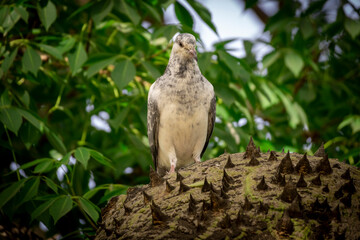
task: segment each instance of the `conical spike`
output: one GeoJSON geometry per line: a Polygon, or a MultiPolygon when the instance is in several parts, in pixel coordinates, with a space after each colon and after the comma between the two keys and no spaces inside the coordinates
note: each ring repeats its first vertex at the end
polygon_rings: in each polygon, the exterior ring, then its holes
{"type": "Polygon", "coordinates": [[[281,161],[279,165],[279,169],[280,173],[286,174],[290,174],[294,172],[294,168],[291,160],[289,150],[286,155],[281,161]]]}
{"type": "Polygon", "coordinates": [[[339,206],[339,203],[336,208],[335,206],[335,209],[332,211],[333,217],[334,218],[339,222],[341,222],[341,214],[339,206]]]}
{"type": "Polygon", "coordinates": [[[343,184],[342,188],[344,192],[346,192],[350,194],[354,194],[356,191],[355,184],[354,186],[353,180],[351,177],[350,179],[347,183],[343,184]]]}
{"type": "Polygon", "coordinates": [[[264,213],[265,215],[267,214],[270,207],[269,206],[267,203],[264,203],[260,201],[259,207],[258,209],[258,213],[264,213]]]}
{"type": "Polygon", "coordinates": [[[257,152],[257,150],[252,138],[251,136],[250,139],[248,146],[247,144],[247,147],[245,153],[243,157],[244,159],[246,158],[250,158],[253,154],[257,152]]]}
{"type": "Polygon", "coordinates": [[[165,214],[161,212],[161,210],[159,206],[155,204],[155,203],[152,199],[152,202],[150,206],[152,215],[152,221],[153,225],[158,225],[164,223],[168,218],[165,214]]]}
{"type": "Polygon", "coordinates": [[[180,180],[179,194],[180,194],[189,190],[190,190],[190,187],[185,184],[181,181],[180,180]]]}
{"type": "Polygon", "coordinates": [[[315,177],[315,178],[311,180],[311,183],[317,186],[321,186],[321,182],[320,173],[316,176],[318,177],[315,177]]]}
{"type": "Polygon", "coordinates": [[[246,195],[245,198],[244,205],[242,206],[245,211],[248,211],[252,209],[253,207],[253,205],[248,199],[246,195]]]}
{"type": "Polygon", "coordinates": [[[303,207],[301,203],[301,199],[299,195],[295,197],[295,198],[292,202],[288,209],[289,213],[289,216],[293,218],[302,218],[303,216],[303,207]]]}
{"type": "Polygon", "coordinates": [[[300,187],[298,188],[303,187],[307,187],[307,184],[305,180],[304,181],[304,176],[302,172],[300,176],[300,177],[296,185],[296,187],[300,187]]]}
{"type": "Polygon", "coordinates": [[[210,191],[211,187],[210,189],[210,184],[208,182],[206,177],[205,176],[204,183],[202,188],[202,192],[206,192],[210,191]]]}
{"type": "Polygon", "coordinates": [[[192,214],[195,214],[197,210],[196,206],[196,202],[193,198],[191,194],[190,193],[189,205],[188,212],[192,214]]]}
{"type": "Polygon", "coordinates": [[[225,190],[226,189],[227,192],[230,188],[230,185],[226,179],[224,178],[223,178],[222,182],[222,186],[225,190]]]}
{"type": "Polygon", "coordinates": [[[221,195],[220,196],[224,199],[229,199],[229,196],[225,193],[228,192],[223,189],[225,188],[221,188],[221,195]]]}
{"type": "Polygon", "coordinates": [[[276,227],[277,230],[280,235],[284,235],[287,236],[292,234],[294,230],[294,226],[291,220],[289,215],[288,210],[285,210],[281,219],[279,219],[277,224],[276,227]]]}
{"type": "Polygon", "coordinates": [[[249,216],[245,215],[242,209],[241,208],[238,212],[236,220],[236,224],[239,225],[249,226],[253,225],[251,223],[251,218],[249,216]]]}
{"type": "Polygon", "coordinates": [[[322,189],[323,192],[325,193],[329,193],[329,188],[327,183],[322,189]]]}
{"type": "Polygon", "coordinates": [[[319,201],[318,196],[315,201],[311,204],[311,210],[314,212],[321,211],[321,205],[319,201]]]}
{"type": "Polygon", "coordinates": [[[257,149],[256,153],[256,157],[261,157],[261,152],[260,145],[257,149]]]}
{"type": "Polygon", "coordinates": [[[308,174],[312,172],[312,167],[311,169],[310,163],[307,157],[307,153],[305,153],[301,159],[300,159],[298,163],[295,167],[296,172],[306,174],[308,174]]]}
{"type": "Polygon", "coordinates": [[[351,179],[350,172],[350,168],[349,168],[341,175],[341,179],[342,178],[346,180],[350,180],[351,179]]]}
{"type": "Polygon", "coordinates": [[[285,153],[285,152],[284,148],[283,148],[281,153],[285,153]]]}
{"type": "Polygon", "coordinates": [[[260,162],[256,159],[255,154],[253,154],[250,161],[249,160],[248,166],[256,166],[260,164],[260,162]]]}
{"type": "Polygon", "coordinates": [[[330,211],[330,206],[326,197],[325,200],[320,204],[323,211],[328,212],[330,211]]]}
{"type": "Polygon", "coordinates": [[[226,169],[227,168],[233,168],[235,166],[232,161],[230,155],[228,155],[227,160],[227,161],[224,168],[226,169]]]}
{"type": "Polygon", "coordinates": [[[343,191],[343,186],[342,186],[334,193],[334,197],[337,199],[341,198],[342,196],[343,198],[343,194],[344,196],[342,189],[343,191]]]}
{"type": "Polygon", "coordinates": [[[173,189],[174,190],[175,187],[173,186],[166,180],[166,192],[170,193],[173,189]]]}
{"type": "Polygon", "coordinates": [[[272,183],[277,184],[279,184],[281,186],[285,186],[285,177],[283,177],[281,173],[279,172],[281,171],[277,171],[275,175],[272,179],[272,183]]]}
{"type": "Polygon", "coordinates": [[[352,202],[352,196],[350,193],[348,194],[339,200],[344,204],[344,206],[347,208],[351,208],[352,202]]]}
{"type": "Polygon", "coordinates": [[[210,184],[210,188],[211,192],[218,194],[220,194],[220,190],[217,190],[211,182],[210,184]]]}
{"type": "Polygon", "coordinates": [[[231,227],[231,221],[230,216],[226,213],[224,218],[219,222],[219,226],[223,229],[226,229],[231,227]]]}
{"type": "Polygon", "coordinates": [[[267,190],[269,188],[265,181],[265,177],[263,176],[261,181],[260,182],[257,186],[257,190],[267,190]]]}
{"type": "Polygon", "coordinates": [[[325,155],[324,143],[322,143],[318,150],[314,153],[314,156],[319,157],[324,157],[325,155]]]}
{"type": "Polygon", "coordinates": [[[149,175],[150,181],[150,185],[153,187],[160,185],[164,182],[164,179],[160,177],[160,175],[156,172],[154,170],[150,165],[150,171],[149,175]]]}
{"type": "Polygon", "coordinates": [[[326,153],[325,156],[320,161],[316,167],[316,171],[319,173],[326,175],[331,174],[333,171],[330,165],[330,163],[328,159],[328,155],[326,153]]]}
{"type": "Polygon", "coordinates": [[[176,181],[180,181],[184,180],[184,178],[179,172],[178,170],[176,173],[176,181]]]}
{"type": "Polygon", "coordinates": [[[274,151],[272,151],[271,150],[270,155],[268,159],[268,161],[277,161],[278,160],[274,151]]]}
{"type": "Polygon", "coordinates": [[[280,197],[280,199],[286,202],[290,203],[299,195],[297,191],[296,186],[291,182],[293,181],[288,181],[284,187],[284,189],[280,197]]]}
{"type": "Polygon", "coordinates": [[[132,211],[132,209],[125,204],[123,204],[124,209],[125,211],[124,215],[128,216],[128,214],[129,216],[132,211]]]}
{"type": "Polygon", "coordinates": [[[223,181],[225,179],[227,182],[231,184],[234,183],[234,179],[228,175],[228,174],[224,168],[223,175],[223,181]]]}
{"type": "Polygon", "coordinates": [[[146,190],[142,191],[144,198],[144,203],[147,204],[152,201],[152,196],[148,195],[145,191],[146,190]]]}
{"type": "Polygon", "coordinates": [[[228,200],[222,198],[216,193],[211,191],[210,193],[210,197],[211,209],[214,210],[224,209],[228,207],[229,203],[228,200]]]}

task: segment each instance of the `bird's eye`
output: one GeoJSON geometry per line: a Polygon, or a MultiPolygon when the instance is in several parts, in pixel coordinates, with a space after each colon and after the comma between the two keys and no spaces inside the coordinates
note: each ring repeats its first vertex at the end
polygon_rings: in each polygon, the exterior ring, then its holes
{"type": "Polygon", "coordinates": [[[183,46],[182,42],[179,43],[180,47],[184,47],[183,46]]]}

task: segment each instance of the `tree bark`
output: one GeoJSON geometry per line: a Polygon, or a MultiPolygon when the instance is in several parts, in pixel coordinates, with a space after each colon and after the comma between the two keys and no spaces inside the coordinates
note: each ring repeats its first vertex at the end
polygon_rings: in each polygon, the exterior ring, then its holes
{"type": "Polygon", "coordinates": [[[148,185],[129,188],[127,195],[118,196],[110,200],[108,204],[102,211],[102,219],[95,239],[252,239],[286,239],[290,238],[301,239],[358,239],[360,235],[360,219],[359,200],[360,174],[359,170],[336,159],[328,159],[322,146],[313,156],[302,155],[297,153],[280,153],[272,152],[262,153],[251,140],[245,153],[224,154],[216,158],[180,169],[177,173],[167,175],[162,178],[152,171],[148,185]]]}

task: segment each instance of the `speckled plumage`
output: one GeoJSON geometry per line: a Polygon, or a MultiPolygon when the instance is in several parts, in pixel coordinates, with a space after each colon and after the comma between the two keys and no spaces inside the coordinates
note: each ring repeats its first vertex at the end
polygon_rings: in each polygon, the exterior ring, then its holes
{"type": "Polygon", "coordinates": [[[194,162],[200,162],[200,159],[205,151],[212,133],[215,121],[215,113],[216,101],[213,86],[205,78],[201,73],[197,63],[196,52],[195,48],[196,44],[195,38],[190,34],[179,34],[174,43],[168,65],[163,75],[154,82],[149,91],[148,100],[148,112],[147,119],[149,143],[156,171],[162,176],[168,171],[172,172],[176,169],[186,166],[194,162]]]}

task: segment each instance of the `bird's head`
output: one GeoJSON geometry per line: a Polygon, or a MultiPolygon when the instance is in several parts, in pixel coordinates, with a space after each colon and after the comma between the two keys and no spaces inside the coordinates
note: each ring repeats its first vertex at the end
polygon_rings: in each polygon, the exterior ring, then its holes
{"type": "Polygon", "coordinates": [[[175,55],[185,59],[193,59],[197,60],[196,47],[196,40],[194,36],[190,34],[186,33],[184,33],[178,35],[175,40],[172,51],[175,55]]]}

